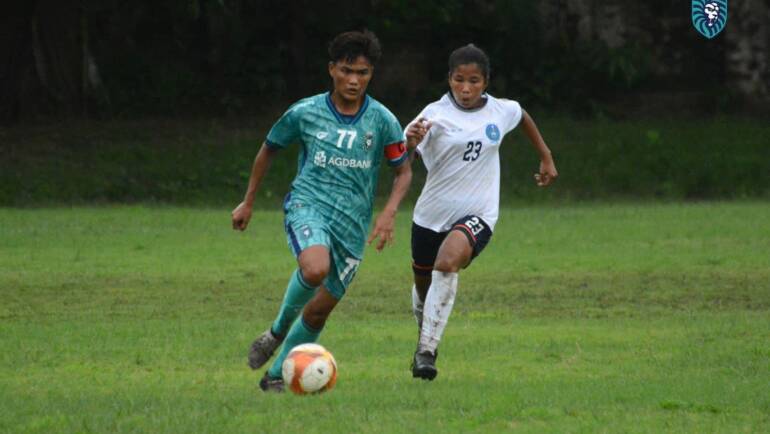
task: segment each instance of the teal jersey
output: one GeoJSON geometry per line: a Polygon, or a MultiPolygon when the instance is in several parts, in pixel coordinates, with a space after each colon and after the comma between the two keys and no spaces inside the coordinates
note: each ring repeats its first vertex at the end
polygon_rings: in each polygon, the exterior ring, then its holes
{"type": "Polygon", "coordinates": [[[393,114],[379,102],[366,95],[360,111],[355,116],[344,116],[337,111],[328,92],[300,100],[292,105],[273,126],[268,134],[266,142],[267,146],[280,149],[295,144],[301,146],[296,177],[292,183],[284,205],[286,210],[299,207],[310,207],[326,218],[333,237],[354,255],[361,259],[370,221],[380,165],[384,159],[391,167],[403,164],[407,159],[402,128],[393,114]]]}

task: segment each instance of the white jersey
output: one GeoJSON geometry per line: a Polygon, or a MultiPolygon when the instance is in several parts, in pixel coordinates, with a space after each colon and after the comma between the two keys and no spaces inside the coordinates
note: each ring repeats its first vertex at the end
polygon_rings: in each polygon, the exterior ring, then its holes
{"type": "Polygon", "coordinates": [[[504,136],[518,125],[522,116],[522,110],[518,102],[485,95],[486,105],[475,109],[463,109],[448,93],[439,100],[426,106],[413,122],[424,116],[433,125],[417,148],[428,172],[426,182],[415,207],[413,220],[417,225],[439,232],[447,231],[455,221],[467,215],[480,216],[493,230],[498,218],[499,208],[500,173],[499,148],[504,136]]]}

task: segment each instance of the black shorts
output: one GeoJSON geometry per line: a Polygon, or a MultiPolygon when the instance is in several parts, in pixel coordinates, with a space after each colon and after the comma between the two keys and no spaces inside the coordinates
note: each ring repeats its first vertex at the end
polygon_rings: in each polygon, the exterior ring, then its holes
{"type": "Polygon", "coordinates": [[[443,232],[437,232],[420,226],[413,222],[411,237],[411,241],[414,273],[418,275],[431,275],[439,248],[448,234],[455,229],[465,234],[473,250],[471,260],[478,256],[491,239],[492,232],[487,223],[477,216],[468,215],[453,223],[450,230],[443,232]]]}

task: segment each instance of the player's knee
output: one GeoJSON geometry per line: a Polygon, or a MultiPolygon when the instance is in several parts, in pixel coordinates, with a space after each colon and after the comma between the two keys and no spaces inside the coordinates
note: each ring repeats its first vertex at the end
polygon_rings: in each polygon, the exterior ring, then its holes
{"type": "Polygon", "coordinates": [[[458,272],[462,266],[460,257],[453,255],[440,255],[436,260],[434,266],[434,270],[442,272],[458,272]]]}
{"type": "Polygon", "coordinates": [[[319,286],[324,280],[328,274],[329,270],[328,264],[310,263],[308,264],[304,264],[301,269],[303,280],[307,283],[312,286],[319,286]]]}

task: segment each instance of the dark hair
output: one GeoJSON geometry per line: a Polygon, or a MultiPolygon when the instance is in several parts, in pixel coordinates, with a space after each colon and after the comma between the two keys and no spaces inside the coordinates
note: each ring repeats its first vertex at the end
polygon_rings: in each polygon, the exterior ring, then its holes
{"type": "Polygon", "coordinates": [[[381,56],[381,48],[380,43],[375,34],[367,30],[361,32],[357,31],[351,31],[339,34],[333,39],[329,45],[328,51],[331,62],[336,62],[342,60],[352,62],[360,56],[364,56],[374,66],[379,60],[381,56]]]}
{"type": "Polygon", "coordinates": [[[482,50],[471,43],[455,50],[449,55],[449,74],[451,75],[458,66],[476,63],[487,81],[489,81],[490,73],[490,62],[486,53],[482,50]]]}

